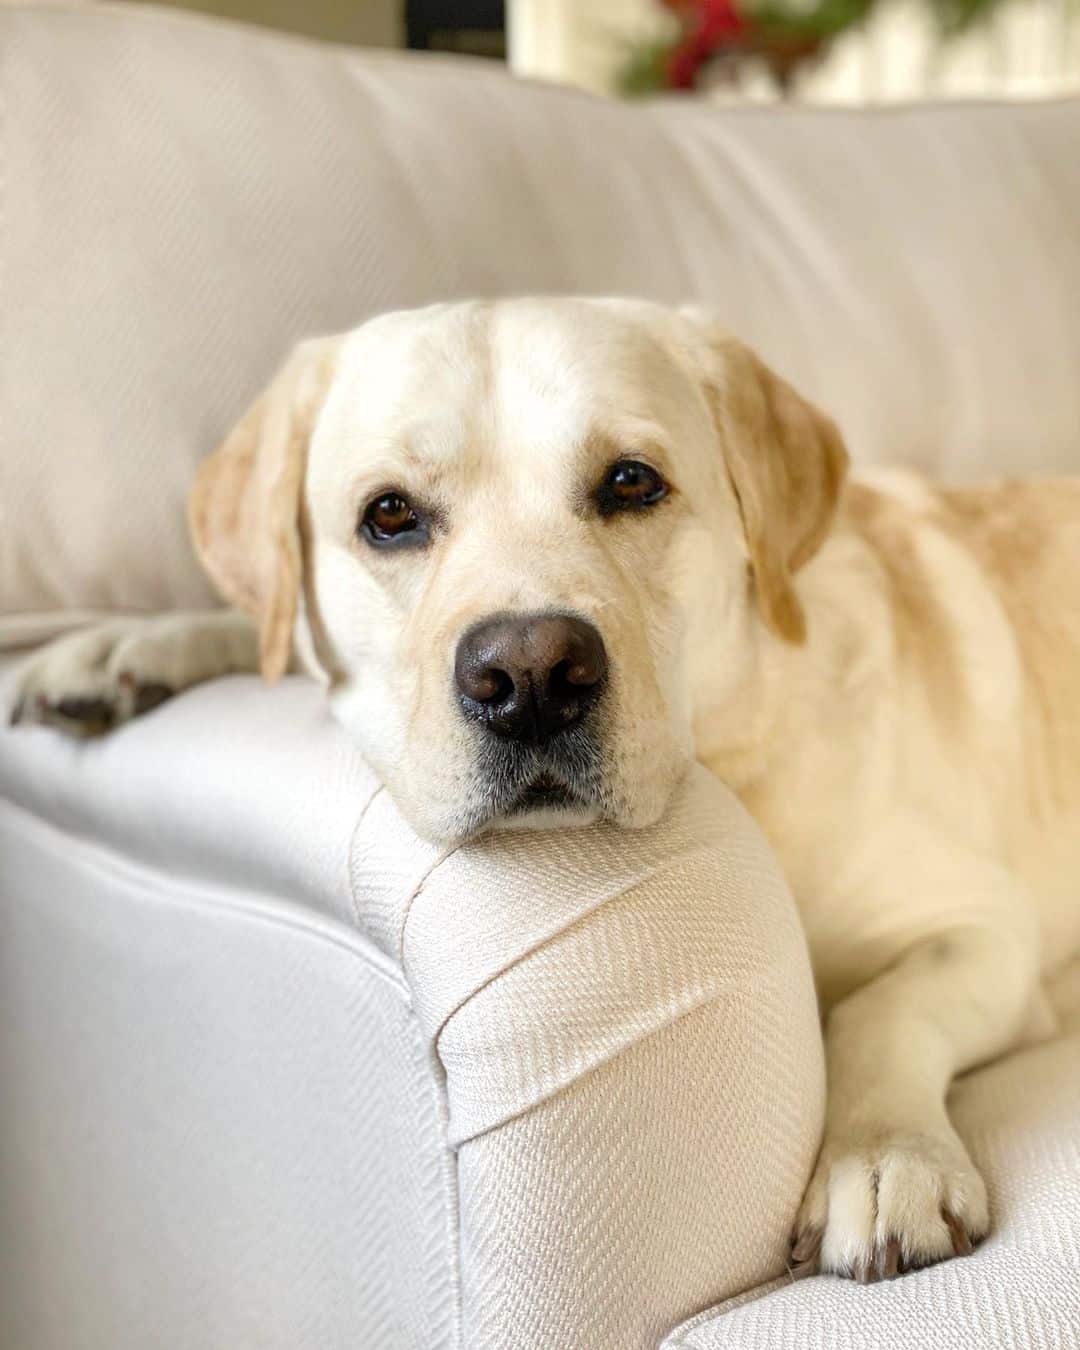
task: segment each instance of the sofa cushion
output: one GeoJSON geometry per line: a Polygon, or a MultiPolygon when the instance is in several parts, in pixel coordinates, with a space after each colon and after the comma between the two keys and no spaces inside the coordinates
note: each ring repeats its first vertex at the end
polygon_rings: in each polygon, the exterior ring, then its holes
{"type": "Polygon", "coordinates": [[[296,339],[353,325],[377,310],[472,294],[559,291],[623,293],[709,305],[839,418],[858,460],[901,460],[954,473],[1080,467],[1080,305],[1080,155],[1080,102],[848,112],[799,109],[726,111],[698,102],[629,106],[514,80],[493,65],[348,51],[126,4],[110,8],[0,7],[0,180],[4,183],[0,284],[0,644],[25,642],[96,611],[201,606],[212,596],[187,543],[184,505],[194,466],[223,436],[296,339]]]}
{"type": "Polygon", "coordinates": [[[692,1320],[664,1343],[664,1350],[911,1350],[993,1347],[997,1350],[1075,1350],[1080,1341],[1080,1011],[1077,1004],[1060,1037],[1014,1055],[957,1082],[950,1097],[953,1118],[989,1186],[994,1229],[970,1258],[954,1260],[885,1284],[863,1287],[833,1277],[818,1277],[794,1284],[785,1279],[692,1320]]]}

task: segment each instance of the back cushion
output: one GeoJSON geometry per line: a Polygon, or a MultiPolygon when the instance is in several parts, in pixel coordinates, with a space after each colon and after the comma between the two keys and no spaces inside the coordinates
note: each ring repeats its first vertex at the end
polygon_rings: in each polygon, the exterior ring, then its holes
{"type": "Polygon", "coordinates": [[[521,292],[621,293],[705,304],[839,419],[857,461],[901,461],[951,475],[1080,468],[1080,103],[939,108],[882,113],[794,109],[725,111],[694,101],[631,107],[515,80],[496,67],[443,58],[361,54],[168,13],[128,9],[0,9],[0,183],[0,646],[42,635],[90,612],[206,605],[213,598],[188,544],[183,506],[195,463],[217,443],[298,338],[351,326],[376,311],[454,297],[521,292]]]}

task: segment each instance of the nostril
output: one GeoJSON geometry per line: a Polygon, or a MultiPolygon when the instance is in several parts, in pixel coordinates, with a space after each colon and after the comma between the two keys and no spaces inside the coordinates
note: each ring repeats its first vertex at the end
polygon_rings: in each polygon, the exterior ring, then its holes
{"type": "Polygon", "coordinates": [[[563,661],[552,667],[548,674],[548,688],[556,693],[577,682],[571,679],[571,662],[563,661]]]}
{"type": "Polygon", "coordinates": [[[567,684],[581,688],[594,686],[602,679],[603,672],[600,660],[586,656],[560,663],[553,672],[560,672],[560,678],[567,684]]]}
{"type": "Polygon", "coordinates": [[[476,673],[469,683],[468,696],[477,702],[500,704],[506,701],[514,691],[514,682],[506,671],[493,667],[488,667],[476,673]]]}
{"type": "Polygon", "coordinates": [[[514,677],[497,658],[493,659],[490,643],[478,641],[470,634],[459,646],[455,662],[455,680],[459,693],[471,703],[489,707],[498,707],[512,698],[515,686],[514,677]]]}
{"type": "Polygon", "coordinates": [[[560,702],[575,705],[583,709],[593,701],[605,678],[607,667],[606,653],[602,639],[596,629],[580,620],[569,619],[565,621],[559,637],[563,648],[559,659],[551,668],[548,675],[548,692],[551,697],[560,702]]]}
{"type": "Polygon", "coordinates": [[[592,688],[599,681],[599,674],[585,663],[565,660],[555,665],[549,672],[547,683],[549,693],[557,698],[564,699],[572,699],[592,688]]]}

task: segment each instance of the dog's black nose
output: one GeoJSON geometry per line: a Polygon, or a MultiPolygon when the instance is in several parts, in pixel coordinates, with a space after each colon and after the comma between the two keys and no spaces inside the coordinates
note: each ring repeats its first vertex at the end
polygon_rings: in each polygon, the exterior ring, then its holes
{"type": "Polygon", "coordinates": [[[456,653],[455,680],[464,711],[502,738],[540,743],[578,723],[601,694],[607,671],[607,657],[601,634],[588,621],[566,614],[497,615],[472,626],[461,639],[456,653]]]}

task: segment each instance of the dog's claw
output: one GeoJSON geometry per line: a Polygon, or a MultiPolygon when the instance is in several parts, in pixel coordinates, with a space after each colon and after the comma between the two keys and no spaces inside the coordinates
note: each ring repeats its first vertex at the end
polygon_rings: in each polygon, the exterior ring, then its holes
{"type": "Polygon", "coordinates": [[[810,1227],[800,1234],[796,1234],[793,1240],[790,1255],[791,1261],[796,1264],[802,1264],[817,1259],[823,1238],[823,1230],[815,1227],[810,1227]]]}
{"type": "Polygon", "coordinates": [[[791,1248],[787,1265],[788,1273],[793,1281],[804,1279],[817,1274],[819,1270],[819,1257],[823,1236],[823,1229],[811,1225],[801,1232],[797,1231],[791,1235],[791,1248]]]}
{"type": "Polygon", "coordinates": [[[115,710],[112,704],[101,698],[95,697],[63,697],[46,711],[78,725],[85,734],[93,734],[106,731],[112,727],[115,719],[115,710]]]}
{"type": "Polygon", "coordinates": [[[67,696],[60,699],[55,705],[56,711],[61,715],[76,720],[93,721],[104,720],[112,717],[112,707],[105,699],[93,697],[67,696]]]}
{"type": "Polygon", "coordinates": [[[134,714],[139,716],[152,710],[174,696],[175,691],[171,686],[164,683],[148,683],[136,686],[134,692],[134,714]]]}
{"type": "Polygon", "coordinates": [[[973,1246],[971,1239],[962,1221],[949,1210],[942,1210],[942,1217],[949,1230],[955,1254],[959,1256],[968,1256],[972,1254],[973,1246]]]}

